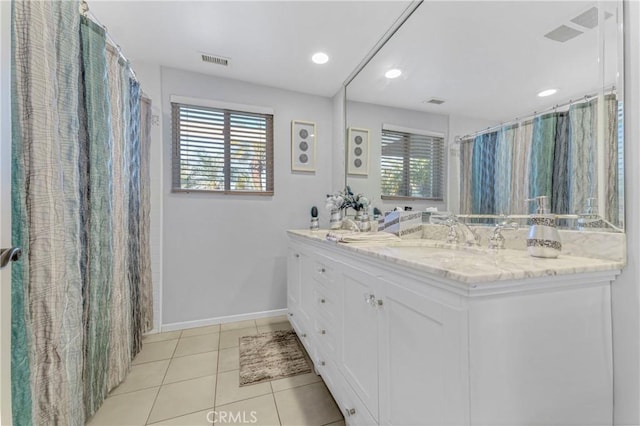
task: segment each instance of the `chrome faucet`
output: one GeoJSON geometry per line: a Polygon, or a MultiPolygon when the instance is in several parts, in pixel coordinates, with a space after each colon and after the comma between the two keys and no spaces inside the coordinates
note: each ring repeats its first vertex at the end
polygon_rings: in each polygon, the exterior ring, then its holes
{"type": "Polygon", "coordinates": [[[342,221],[342,229],[347,229],[356,232],[360,232],[360,228],[356,222],[352,219],[344,217],[342,221]]]}
{"type": "Polygon", "coordinates": [[[488,248],[493,250],[504,249],[505,247],[505,239],[501,232],[504,230],[516,230],[520,228],[517,222],[512,222],[508,223],[505,219],[504,221],[497,223],[489,240],[488,248]]]}
{"type": "Polygon", "coordinates": [[[458,220],[457,217],[452,215],[448,217],[445,223],[449,228],[446,241],[448,243],[455,244],[459,243],[458,228],[464,239],[465,244],[469,246],[478,246],[480,239],[478,235],[465,223],[458,220]]]}
{"type": "Polygon", "coordinates": [[[457,222],[456,220],[449,218],[443,223],[449,227],[446,239],[446,242],[450,244],[456,244],[460,241],[459,240],[458,234],[456,230],[457,222]]]}

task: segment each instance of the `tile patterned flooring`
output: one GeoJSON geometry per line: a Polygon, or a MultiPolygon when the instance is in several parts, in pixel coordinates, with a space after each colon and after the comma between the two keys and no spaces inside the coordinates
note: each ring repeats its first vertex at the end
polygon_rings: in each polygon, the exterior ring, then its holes
{"type": "Polygon", "coordinates": [[[274,330],[291,329],[285,316],[280,316],[197,328],[144,336],[142,350],[134,360],[130,373],[122,384],[112,391],[100,409],[88,422],[89,426],[178,425],[182,426],[248,424],[253,425],[344,426],[343,416],[320,377],[311,373],[239,388],[239,337],[274,330]]]}

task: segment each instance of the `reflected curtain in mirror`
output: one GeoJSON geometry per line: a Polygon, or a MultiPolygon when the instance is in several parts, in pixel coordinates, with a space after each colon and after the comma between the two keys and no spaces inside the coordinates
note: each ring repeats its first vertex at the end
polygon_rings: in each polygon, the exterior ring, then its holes
{"type": "Polygon", "coordinates": [[[537,116],[530,120],[509,124],[473,137],[461,140],[460,157],[460,196],[461,214],[523,214],[532,212],[526,199],[544,195],[550,197],[552,213],[561,214],[576,214],[584,212],[588,199],[598,197],[598,171],[604,174],[606,183],[601,196],[605,197],[606,211],[599,213],[607,220],[615,224],[619,222],[618,196],[619,184],[617,121],[619,104],[614,94],[570,105],[568,111],[552,112],[537,116]],[[598,164],[598,116],[603,116],[602,148],[604,164],[598,164]],[[604,99],[601,112],[598,99],[604,99]]]}

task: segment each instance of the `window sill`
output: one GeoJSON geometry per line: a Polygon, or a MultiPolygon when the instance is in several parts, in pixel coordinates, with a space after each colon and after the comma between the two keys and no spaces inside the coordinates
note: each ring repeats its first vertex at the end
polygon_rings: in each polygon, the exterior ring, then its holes
{"type": "Polygon", "coordinates": [[[199,194],[226,195],[254,196],[273,196],[275,191],[236,191],[214,190],[201,190],[191,189],[173,188],[171,193],[190,193],[199,194]]]}
{"type": "Polygon", "coordinates": [[[382,195],[381,198],[382,200],[405,201],[429,201],[444,202],[444,198],[434,198],[420,197],[402,196],[398,196],[382,195]]]}

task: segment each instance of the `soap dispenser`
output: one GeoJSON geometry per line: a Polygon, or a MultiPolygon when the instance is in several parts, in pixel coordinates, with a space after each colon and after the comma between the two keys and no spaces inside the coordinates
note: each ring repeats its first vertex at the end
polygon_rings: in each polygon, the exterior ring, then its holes
{"type": "Polygon", "coordinates": [[[529,254],[534,257],[551,258],[558,258],[562,248],[559,234],[556,225],[556,216],[549,212],[547,196],[539,196],[527,201],[535,201],[536,205],[536,212],[530,216],[531,225],[527,240],[527,246],[529,254]]]}
{"type": "Polygon", "coordinates": [[[319,230],[318,210],[316,206],[313,206],[311,210],[310,231],[315,231],[319,230]]]}
{"type": "Polygon", "coordinates": [[[583,231],[601,231],[606,227],[602,219],[598,213],[597,202],[597,198],[588,198],[586,206],[583,213],[580,214],[577,222],[577,226],[578,230],[583,231]]]}

